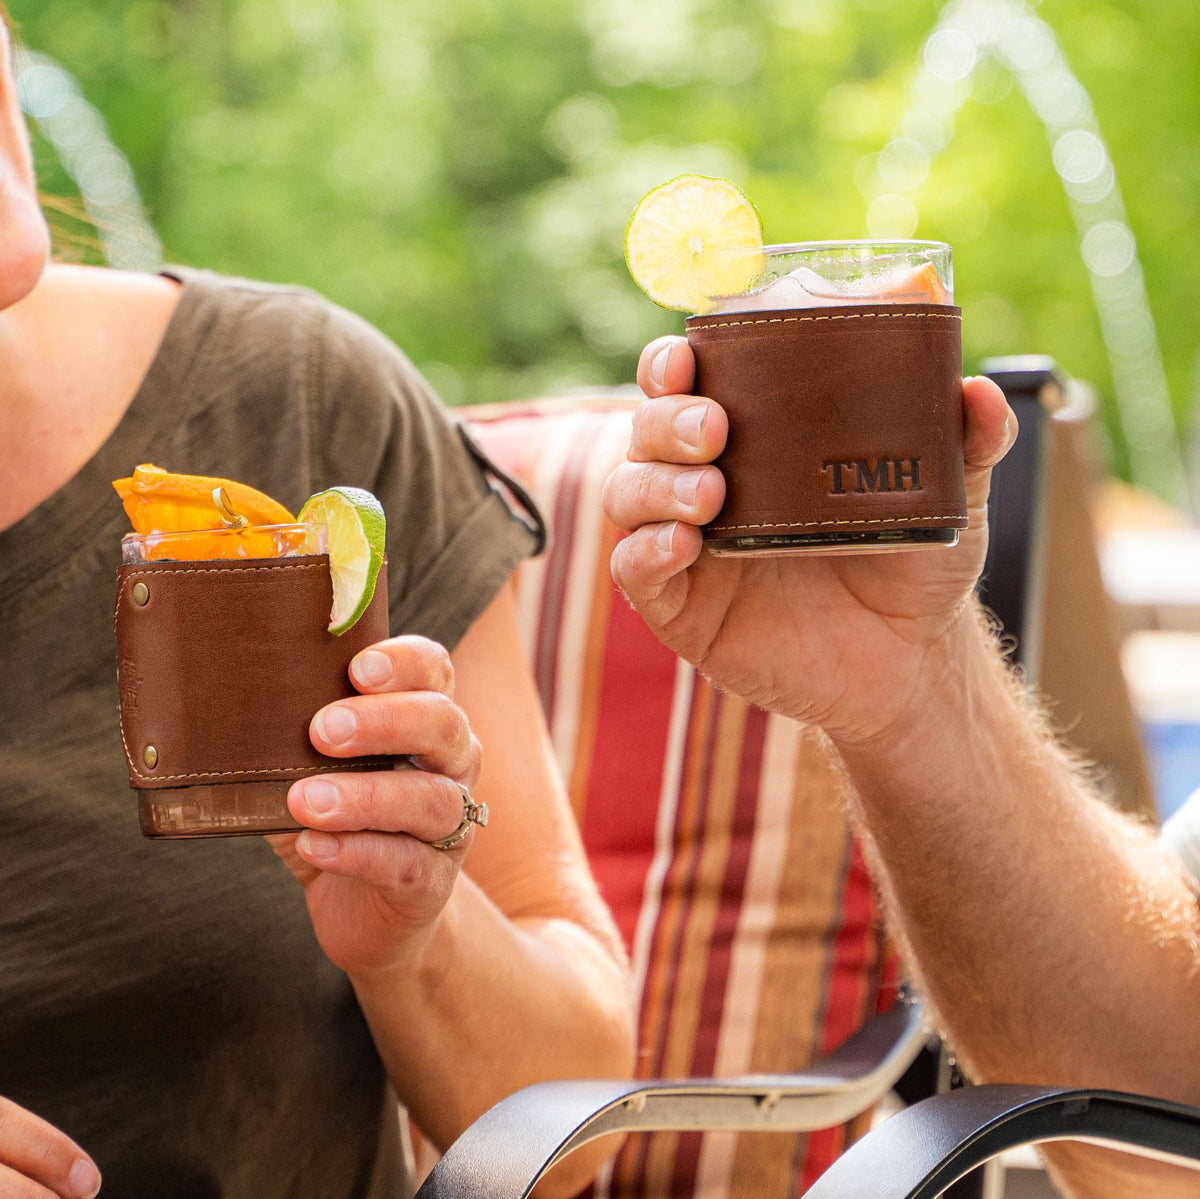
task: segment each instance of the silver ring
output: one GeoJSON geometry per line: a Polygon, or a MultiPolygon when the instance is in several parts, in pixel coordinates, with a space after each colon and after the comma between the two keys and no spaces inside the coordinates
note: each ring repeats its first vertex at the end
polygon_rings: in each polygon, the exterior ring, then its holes
{"type": "Polygon", "coordinates": [[[461,822],[452,833],[445,837],[425,842],[430,846],[439,850],[448,850],[459,844],[465,839],[472,823],[484,828],[488,824],[489,816],[487,803],[476,804],[467,788],[460,783],[456,783],[462,795],[463,801],[463,816],[461,822]]]}

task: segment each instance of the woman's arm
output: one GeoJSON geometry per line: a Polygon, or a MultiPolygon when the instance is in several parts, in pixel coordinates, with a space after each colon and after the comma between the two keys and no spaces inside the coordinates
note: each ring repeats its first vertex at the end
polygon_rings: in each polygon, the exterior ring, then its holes
{"type": "MultiPolygon", "coordinates": [[[[474,623],[452,656],[453,678],[431,643],[409,638],[393,640],[398,688],[349,701],[364,713],[357,733],[329,753],[409,753],[425,695],[446,725],[437,748],[418,761],[424,770],[389,773],[372,797],[356,803],[353,780],[371,776],[333,776],[342,796],[332,813],[319,816],[305,809],[302,783],[292,790],[292,811],[306,824],[341,833],[335,860],[316,858],[309,835],[278,840],[277,847],[305,884],[310,913],[323,948],[351,979],[390,1077],[420,1129],[443,1149],[486,1109],[521,1086],[556,1078],[629,1076],[633,1061],[633,1020],[624,955],[615,927],[595,888],[552,753],[518,637],[513,596],[507,587],[474,623]],[[411,830],[421,840],[448,834],[461,812],[442,775],[465,782],[492,813],[487,830],[472,831],[465,871],[453,877],[462,851],[437,851],[396,834],[342,830],[411,830]],[[465,720],[458,726],[438,690],[450,691],[465,720]],[[381,701],[391,707],[374,723],[365,706],[381,701]],[[471,732],[483,747],[484,765],[475,784],[478,762],[471,732]]],[[[570,1196],[588,1181],[606,1155],[603,1145],[573,1154],[539,1193],[570,1196]]]]}
{"type": "MultiPolygon", "coordinates": [[[[484,763],[474,798],[489,804],[490,825],[476,835],[471,853],[434,933],[414,960],[385,975],[351,977],[386,1065],[416,1124],[443,1150],[469,1123],[504,1096],[525,1085],[554,1078],[628,1076],[633,1066],[633,1024],[624,956],[618,934],[592,880],[554,759],[518,636],[512,592],[506,587],[468,632],[453,654],[457,698],[483,747],[484,763]]],[[[573,1195],[587,1182],[607,1154],[586,1149],[566,1160],[546,1193],[573,1195]]]]}

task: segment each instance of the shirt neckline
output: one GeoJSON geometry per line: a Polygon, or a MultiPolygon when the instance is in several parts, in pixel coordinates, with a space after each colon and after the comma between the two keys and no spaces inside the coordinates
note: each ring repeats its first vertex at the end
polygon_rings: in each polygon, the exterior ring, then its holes
{"type": "Polygon", "coordinates": [[[112,534],[114,555],[126,520],[111,481],[129,474],[134,466],[143,461],[167,411],[182,417],[189,376],[202,347],[205,329],[197,318],[208,295],[203,273],[172,266],[163,269],[160,274],[181,284],[180,293],[157,350],[128,407],[109,436],[72,477],[17,522],[0,532],[0,602],[21,588],[26,580],[66,561],[88,539],[112,534]],[[171,405],[163,403],[164,395],[172,397],[171,405]]]}

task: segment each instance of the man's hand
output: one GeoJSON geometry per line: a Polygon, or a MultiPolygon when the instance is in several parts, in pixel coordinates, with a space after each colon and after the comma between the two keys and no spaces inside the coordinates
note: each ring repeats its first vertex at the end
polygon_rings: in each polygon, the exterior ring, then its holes
{"type": "Polygon", "coordinates": [[[313,717],[309,736],[317,750],[334,757],[389,755],[398,758],[395,770],[337,773],[303,779],[291,787],[287,800],[293,817],[311,830],[269,839],[304,887],[309,911],[319,943],[332,962],[350,974],[388,969],[425,944],[448,900],[474,833],[448,851],[424,843],[451,835],[464,818],[463,790],[474,787],[480,768],[480,747],[461,708],[453,702],[454,671],[446,650],[423,637],[405,636],[378,643],[354,657],[349,675],[361,695],[327,706],[313,717]]]}
{"type": "Polygon", "coordinates": [[[100,1191],[100,1174],[92,1160],[67,1136],[44,1120],[4,1098],[0,1098],[0,1199],[91,1199],[100,1191]]]}
{"type": "Polygon", "coordinates": [[[694,358],[684,338],[663,338],[644,349],[637,378],[647,397],[635,414],[629,460],[616,468],[606,483],[604,506],[611,521],[631,533],[616,548],[611,564],[614,579],[661,640],[721,686],[765,708],[820,725],[837,740],[859,742],[878,736],[900,715],[930,671],[940,669],[935,647],[963,612],[983,565],[987,540],[986,504],[991,469],[1016,439],[1016,420],[997,385],[981,377],[964,381],[966,485],[970,524],[957,546],[867,555],[805,554],[766,559],[713,556],[703,549],[700,527],[715,517],[724,499],[724,480],[712,462],[723,448],[727,432],[726,414],[715,402],[688,394],[694,382],[694,358]]]}

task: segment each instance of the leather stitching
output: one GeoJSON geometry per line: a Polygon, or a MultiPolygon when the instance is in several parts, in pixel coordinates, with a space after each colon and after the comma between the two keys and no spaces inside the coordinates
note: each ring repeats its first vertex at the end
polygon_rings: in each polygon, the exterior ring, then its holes
{"type": "Polygon", "coordinates": [[[906,312],[902,313],[884,312],[871,312],[873,313],[836,314],[817,316],[760,318],[753,319],[694,325],[693,329],[698,332],[710,329],[748,325],[801,322],[829,321],[884,318],[889,319],[905,318],[934,319],[961,320],[961,316],[956,314],[906,312]]]}
{"type": "Polygon", "coordinates": [[[246,770],[195,772],[191,773],[167,775],[146,775],[141,773],[130,763],[133,773],[140,779],[155,782],[171,781],[187,779],[210,779],[239,775],[257,775],[279,773],[290,773],[301,771],[311,776],[330,772],[356,770],[369,763],[371,759],[342,764],[316,767],[310,765],[277,767],[246,770]]]}
{"type": "Polygon", "coordinates": [[[711,525],[707,527],[709,532],[743,529],[799,528],[820,526],[878,524],[911,524],[921,521],[961,521],[965,519],[960,513],[950,515],[851,519],[780,523],[758,522],[747,524],[723,525],[711,525]]]}
{"type": "Polygon", "coordinates": [[[272,566],[248,567],[241,566],[231,567],[199,567],[181,566],[173,561],[171,565],[177,569],[163,570],[150,569],[141,571],[132,571],[122,577],[129,579],[145,576],[151,577],[166,576],[177,574],[216,573],[226,574],[269,571],[277,571],[301,569],[321,569],[325,564],[321,562],[300,563],[272,566]]]}

